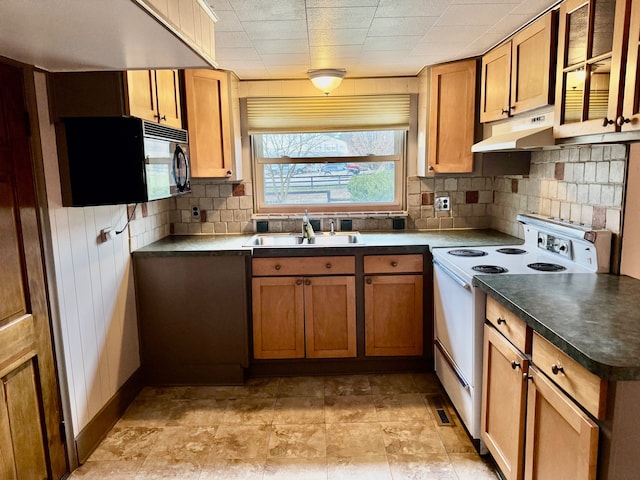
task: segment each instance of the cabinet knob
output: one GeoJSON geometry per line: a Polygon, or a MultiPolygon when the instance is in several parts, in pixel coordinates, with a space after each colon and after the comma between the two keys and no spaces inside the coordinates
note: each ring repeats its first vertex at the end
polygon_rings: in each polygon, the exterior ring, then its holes
{"type": "Polygon", "coordinates": [[[330,263],[326,263],[326,265],[325,265],[327,269],[328,269],[332,268],[332,264],[330,263]]]}
{"type": "Polygon", "coordinates": [[[305,281],[305,285],[311,285],[311,280],[307,279],[305,281]]]}
{"type": "Polygon", "coordinates": [[[367,284],[372,284],[372,280],[371,278],[367,278],[366,281],[367,284]]]}
{"type": "Polygon", "coordinates": [[[232,170],[227,170],[226,175],[227,176],[231,176],[233,174],[232,170]]]}
{"type": "Polygon", "coordinates": [[[620,115],[616,120],[616,125],[620,127],[624,126],[623,125],[631,122],[631,120],[630,118],[626,118],[622,115],[620,115]]]}
{"type": "Polygon", "coordinates": [[[166,115],[161,116],[158,114],[157,114],[153,116],[159,120],[157,121],[166,121],[166,115]]]}
{"type": "Polygon", "coordinates": [[[391,264],[391,266],[395,268],[396,267],[398,266],[398,262],[396,261],[392,261],[391,264]]]}
{"type": "Polygon", "coordinates": [[[516,360],[512,360],[511,364],[511,368],[514,370],[518,368],[521,368],[521,363],[517,362],[516,360]]]}
{"type": "Polygon", "coordinates": [[[435,168],[431,165],[429,165],[428,168],[429,171],[433,171],[434,169],[435,168]]]}
{"type": "Polygon", "coordinates": [[[610,125],[614,124],[614,120],[608,119],[608,117],[604,117],[603,119],[602,126],[605,127],[609,126],[610,125]]]}
{"type": "Polygon", "coordinates": [[[282,268],[280,264],[276,264],[274,268],[276,269],[274,270],[281,270],[281,268],[282,268]]]}
{"type": "Polygon", "coordinates": [[[510,108],[506,108],[508,109],[501,109],[501,115],[509,115],[510,111],[510,108]]]}
{"type": "Polygon", "coordinates": [[[506,320],[502,318],[498,318],[497,320],[497,324],[499,325],[504,324],[506,324],[506,320]]]}
{"type": "Polygon", "coordinates": [[[296,279],[296,285],[302,285],[303,281],[302,283],[302,279],[298,279],[297,281],[296,279]]]}
{"type": "Polygon", "coordinates": [[[556,375],[559,373],[563,373],[564,375],[564,370],[562,366],[559,366],[555,364],[554,363],[551,367],[552,372],[555,376],[556,375]]]}

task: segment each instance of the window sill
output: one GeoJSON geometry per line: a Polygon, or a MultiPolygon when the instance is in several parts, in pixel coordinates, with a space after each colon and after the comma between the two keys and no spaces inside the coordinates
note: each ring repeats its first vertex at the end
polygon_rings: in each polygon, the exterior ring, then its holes
{"type": "MultiPolygon", "coordinates": [[[[391,211],[387,212],[315,212],[308,214],[315,219],[333,219],[337,218],[346,219],[367,219],[378,218],[382,219],[391,218],[404,218],[408,217],[408,211],[391,211]]],[[[251,219],[254,220],[296,220],[301,218],[302,214],[298,213],[283,214],[277,213],[273,213],[269,214],[252,214],[251,219]]]]}

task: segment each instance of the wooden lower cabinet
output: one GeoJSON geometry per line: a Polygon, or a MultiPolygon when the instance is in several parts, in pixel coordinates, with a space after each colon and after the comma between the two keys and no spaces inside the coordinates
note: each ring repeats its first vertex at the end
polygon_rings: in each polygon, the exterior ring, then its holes
{"type": "Polygon", "coordinates": [[[354,276],[320,276],[316,277],[254,277],[252,281],[254,359],[341,358],[355,357],[357,352],[356,333],[355,280],[354,276]]]}
{"type": "Polygon", "coordinates": [[[554,478],[561,479],[595,479],[598,447],[598,426],[577,407],[575,403],[542,374],[532,366],[529,373],[529,380],[527,407],[527,426],[525,459],[525,479],[537,479],[542,480],[554,478]]]}
{"type": "Polygon", "coordinates": [[[423,354],[423,275],[370,275],[365,278],[365,352],[367,356],[406,356],[423,354]]]}
{"type": "Polygon", "coordinates": [[[506,480],[522,479],[524,463],[524,437],[527,384],[526,374],[529,362],[526,357],[492,326],[484,325],[484,343],[482,413],[481,437],[503,474],[506,480]]]}

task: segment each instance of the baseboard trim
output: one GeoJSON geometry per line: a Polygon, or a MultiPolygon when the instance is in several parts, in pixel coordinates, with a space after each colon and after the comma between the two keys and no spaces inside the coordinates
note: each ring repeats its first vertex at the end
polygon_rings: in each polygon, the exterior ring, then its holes
{"type": "Polygon", "coordinates": [[[107,403],[89,422],[75,438],[76,453],[79,464],[83,464],[119,419],[141,390],[143,386],[143,377],[141,368],[138,368],[107,403]]]}

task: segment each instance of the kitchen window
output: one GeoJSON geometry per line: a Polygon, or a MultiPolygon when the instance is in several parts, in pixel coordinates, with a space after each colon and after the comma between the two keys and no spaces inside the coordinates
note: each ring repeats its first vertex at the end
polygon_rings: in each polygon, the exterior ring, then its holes
{"type": "Polygon", "coordinates": [[[397,211],[402,209],[404,167],[405,131],[379,130],[375,131],[286,133],[260,134],[252,136],[256,193],[258,212],[299,212],[305,208],[315,211],[397,211]]]}
{"type": "Polygon", "coordinates": [[[254,191],[257,213],[299,213],[307,209],[313,212],[397,212],[405,209],[406,144],[411,102],[410,95],[384,95],[367,97],[249,98],[246,106],[248,130],[251,138],[254,179],[254,191]]]}

